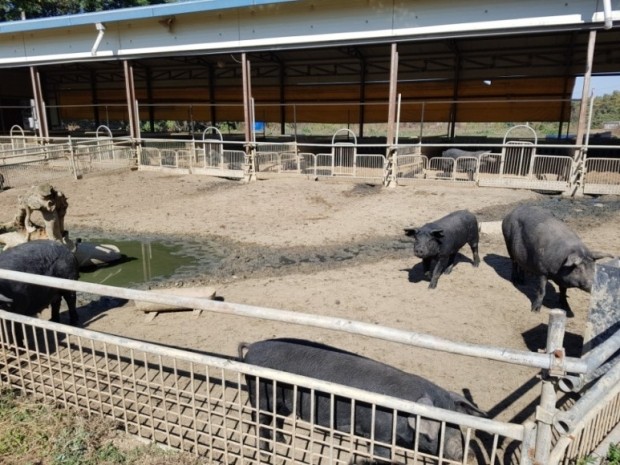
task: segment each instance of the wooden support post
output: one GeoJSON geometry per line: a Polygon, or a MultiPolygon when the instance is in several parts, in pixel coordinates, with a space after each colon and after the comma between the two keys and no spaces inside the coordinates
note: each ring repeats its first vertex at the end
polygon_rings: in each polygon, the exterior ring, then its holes
{"type": "Polygon", "coordinates": [[[388,114],[388,125],[386,141],[386,156],[384,172],[384,187],[396,187],[396,147],[395,147],[397,94],[398,64],[398,56],[397,47],[394,42],[391,47],[391,55],[390,78],[389,91],[388,114]]]}
{"type": "Polygon", "coordinates": [[[570,196],[581,195],[583,194],[582,184],[583,186],[582,171],[585,163],[585,159],[587,152],[587,142],[584,138],[587,128],[590,88],[596,38],[596,30],[591,30],[589,36],[587,54],[586,69],[584,75],[584,79],[581,100],[577,134],[575,142],[576,148],[574,152],[568,192],[570,196]]]}
{"type": "Polygon", "coordinates": [[[46,112],[42,94],[42,89],[40,79],[40,75],[36,67],[30,67],[30,71],[33,90],[34,110],[37,114],[33,116],[33,121],[38,132],[39,137],[45,141],[49,138],[46,112]]]}
{"type": "Polygon", "coordinates": [[[246,57],[246,53],[242,53],[243,98],[245,130],[245,143],[246,161],[244,165],[244,180],[247,182],[256,180],[255,167],[255,156],[254,121],[253,103],[251,87],[251,83],[250,64],[246,57]]]}
{"type": "Polygon", "coordinates": [[[140,138],[139,121],[139,116],[137,110],[137,103],[135,95],[135,89],[133,71],[133,67],[128,61],[124,61],[124,66],[125,82],[129,124],[130,128],[130,137],[135,140],[140,138]]]}

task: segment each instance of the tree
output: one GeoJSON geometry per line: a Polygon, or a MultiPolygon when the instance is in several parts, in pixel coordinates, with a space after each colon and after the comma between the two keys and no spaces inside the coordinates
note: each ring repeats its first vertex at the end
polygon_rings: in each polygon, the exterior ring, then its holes
{"type": "Polygon", "coordinates": [[[606,94],[595,99],[593,106],[592,127],[602,127],[603,123],[615,121],[620,121],[620,91],[615,90],[612,94],[606,94]]]}
{"type": "Polygon", "coordinates": [[[65,15],[118,9],[123,8],[149,5],[167,3],[167,0],[0,0],[0,21],[5,21],[51,17],[65,15]]]}

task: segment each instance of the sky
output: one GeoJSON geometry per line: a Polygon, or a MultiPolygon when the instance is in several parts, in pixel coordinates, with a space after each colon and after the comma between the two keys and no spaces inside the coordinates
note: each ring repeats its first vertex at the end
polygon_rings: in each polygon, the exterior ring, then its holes
{"type": "MultiPolygon", "coordinates": [[[[611,94],[615,90],[620,90],[620,76],[606,76],[602,77],[594,76],[592,78],[590,87],[595,97],[607,94],[611,94]]],[[[581,98],[583,83],[583,78],[579,77],[576,80],[572,98],[577,99],[581,98]]]]}

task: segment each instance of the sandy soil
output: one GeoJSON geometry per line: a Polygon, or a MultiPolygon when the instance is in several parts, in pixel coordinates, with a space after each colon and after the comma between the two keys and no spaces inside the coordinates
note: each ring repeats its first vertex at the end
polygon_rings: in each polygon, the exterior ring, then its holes
{"type": "MultiPolygon", "coordinates": [[[[225,256],[218,269],[170,283],[185,286],[209,283],[225,301],[350,319],[438,336],[455,341],[534,351],[544,348],[548,309],[557,307],[557,293],[549,287],[541,314],[529,312],[533,286],[515,287],[510,283],[510,265],[501,233],[482,234],[480,248],[481,266],[473,269],[469,247],[464,247],[452,274],[441,278],[435,291],[423,280],[420,260],[413,256],[410,239],[402,235],[404,226],[419,225],[458,209],[471,209],[481,222],[500,221],[505,213],[521,202],[539,203],[550,208],[567,221],[592,248],[620,254],[620,198],[611,196],[573,200],[528,191],[429,184],[388,189],[363,183],[309,180],[305,178],[280,178],[249,183],[189,175],[182,176],[136,171],[53,183],[70,199],[66,225],[71,232],[98,231],[105,237],[165,237],[196,242],[216,240],[225,256]]],[[[232,357],[236,355],[237,344],[277,336],[301,337],[336,345],[419,374],[455,392],[466,393],[492,417],[520,422],[532,412],[539,389],[536,370],[420,349],[344,333],[204,312],[198,319],[189,312],[163,313],[150,322],[130,304],[100,312],[83,300],[82,320],[91,329],[232,357]]],[[[579,355],[590,295],[571,288],[567,294],[574,315],[568,319],[565,347],[570,355],[579,355]]],[[[20,189],[11,189],[0,193],[1,221],[11,221],[20,189]]]]}

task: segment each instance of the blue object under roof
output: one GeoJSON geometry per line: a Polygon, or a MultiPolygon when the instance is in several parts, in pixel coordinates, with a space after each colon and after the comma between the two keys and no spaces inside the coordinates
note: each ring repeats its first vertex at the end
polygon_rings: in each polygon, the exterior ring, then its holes
{"type": "Polygon", "coordinates": [[[187,14],[236,8],[241,8],[279,3],[293,2],[299,0],[197,0],[193,1],[146,6],[71,15],[15,21],[0,23],[0,33],[7,33],[24,32],[84,25],[125,21],[187,14]]]}

